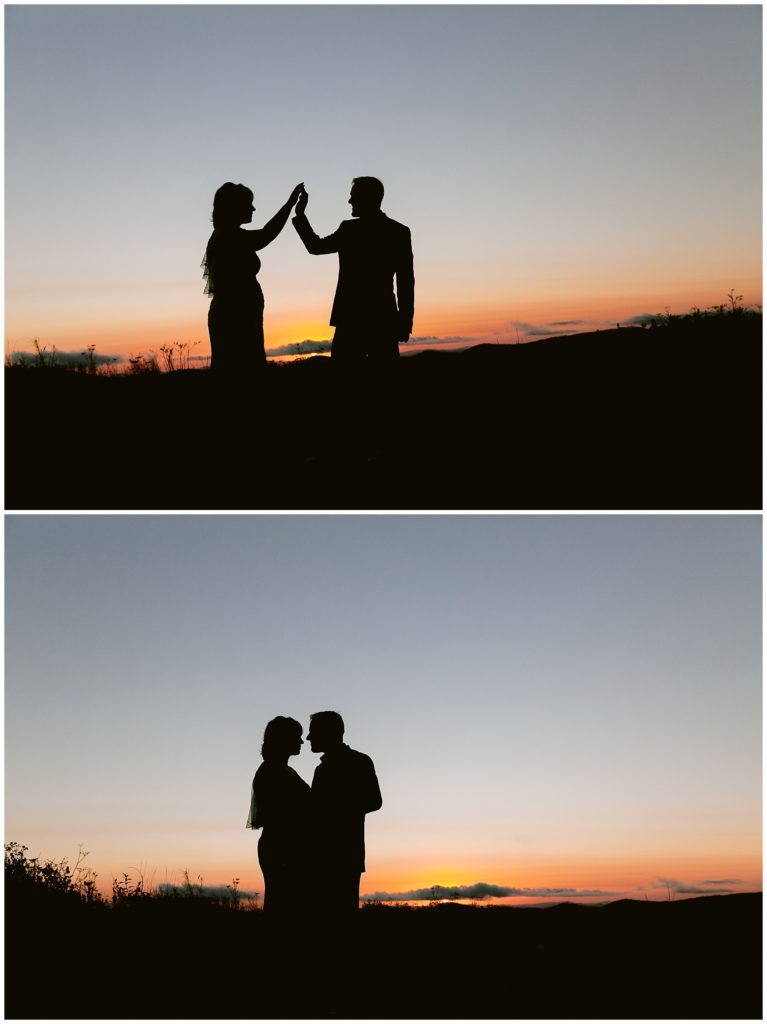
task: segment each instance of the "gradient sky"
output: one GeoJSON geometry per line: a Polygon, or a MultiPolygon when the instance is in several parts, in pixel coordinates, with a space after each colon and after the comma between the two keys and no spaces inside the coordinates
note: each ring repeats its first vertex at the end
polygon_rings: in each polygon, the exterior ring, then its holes
{"type": "MultiPolygon", "coordinates": [[[[7,516],[6,529],[6,838],[27,844],[34,855],[75,858],[82,843],[102,881],[141,870],[152,883],[180,882],[184,868],[213,886],[238,877],[245,888],[262,891],[254,834],[244,828],[264,724],[277,713],[297,717],[307,728],[309,713],[333,707],[345,716],[348,743],[374,757],[384,797],[383,810],[368,817],[368,868],[362,892],[407,893],[427,885],[493,884],[537,894],[548,889],[666,898],[666,882],[678,892],[761,889],[761,520],[759,516],[7,516]]],[[[309,781],[319,757],[305,748],[294,767],[309,781]]]]}
{"type": "MultiPolygon", "coordinates": [[[[68,352],[95,342],[99,353],[129,355],[178,341],[200,342],[194,352],[207,354],[206,300],[199,266],[209,232],[213,192],[225,180],[243,181],[255,191],[255,225],[265,223],[301,179],[311,193],[308,215],[321,235],[348,216],[348,188],[353,175],[376,174],[386,183],[385,211],[412,228],[416,262],[416,338],[510,339],[625,322],[635,315],[720,303],[732,287],[750,303],[761,302],[761,6],[666,6],[36,6],[6,5],[6,350],[29,351],[32,339],[68,352]]],[[[267,347],[331,337],[327,323],[337,270],[336,257],[310,257],[290,227],[263,254],[267,347]]]]}

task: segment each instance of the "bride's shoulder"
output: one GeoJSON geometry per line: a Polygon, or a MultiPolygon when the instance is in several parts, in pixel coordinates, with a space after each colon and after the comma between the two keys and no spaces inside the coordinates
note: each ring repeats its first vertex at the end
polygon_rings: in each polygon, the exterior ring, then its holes
{"type": "Polygon", "coordinates": [[[270,765],[267,761],[263,761],[256,770],[254,780],[259,780],[274,774],[274,765],[270,765]]]}

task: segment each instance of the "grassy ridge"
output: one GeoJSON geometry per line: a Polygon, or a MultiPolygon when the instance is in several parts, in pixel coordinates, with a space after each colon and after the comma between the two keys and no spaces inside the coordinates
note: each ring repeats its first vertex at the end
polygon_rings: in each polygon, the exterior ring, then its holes
{"type": "Polygon", "coordinates": [[[647,904],[628,901],[599,908],[564,904],[547,909],[440,907],[362,909],[349,935],[330,932],[319,904],[291,928],[276,933],[260,911],[242,911],[194,898],[148,898],[111,907],[61,902],[9,904],[6,931],[6,1016],[16,1019],[104,1018],[264,1019],[325,1018],[386,1019],[429,1018],[761,1018],[761,895],[749,894],[647,904]]]}
{"type": "Polygon", "coordinates": [[[303,918],[277,930],[261,911],[229,899],[203,897],[192,886],[176,895],[153,895],[115,880],[111,902],[94,895],[87,874],[78,876],[63,865],[26,860],[22,846],[6,847],[6,1017],[18,1019],[104,1018],[217,1019],[343,1018],[370,1019],[445,1018],[761,1018],[761,893],[704,897],[676,902],[619,901],[602,907],[561,904],[547,908],[473,907],[449,903],[420,908],[373,905],[363,908],[344,935],[330,929],[320,896],[307,902],[303,918]]]}
{"type": "Polygon", "coordinates": [[[511,346],[480,346],[460,353],[428,352],[402,359],[393,378],[384,382],[340,380],[329,360],[320,358],[267,367],[263,380],[221,385],[207,370],[103,376],[55,369],[6,369],[6,504],[7,508],[319,508],[757,508],[761,506],[761,315],[724,315],[675,319],[658,329],[623,328],[511,346]]]}

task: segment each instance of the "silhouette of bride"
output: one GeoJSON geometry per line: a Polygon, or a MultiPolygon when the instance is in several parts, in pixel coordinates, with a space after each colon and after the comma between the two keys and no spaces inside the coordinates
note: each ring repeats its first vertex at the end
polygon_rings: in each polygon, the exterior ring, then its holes
{"type": "Polygon", "coordinates": [[[299,911],[301,900],[299,889],[306,875],[311,806],[311,788],[288,763],[289,758],[301,752],[303,729],[299,722],[291,718],[280,716],[267,722],[261,752],[263,760],[253,779],[250,811],[247,823],[248,828],[263,830],[258,843],[258,857],[265,883],[264,910],[271,916],[293,916],[299,911]]]}
{"type": "Polygon", "coordinates": [[[254,210],[252,191],[241,184],[226,182],[215,193],[212,217],[214,229],[207,244],[203,265],[206,282],[205,293],[212,296],[208,317],[212,370],[233,372],[254,371],[266,365],[263,326],[264,296],[257,278],[261,263],[256,253],[272,242],[280,233],[303,189],[303,183],[295,187],[288,200],[262,229],[244,230],[241,225],[251,222],[254,210]]]}

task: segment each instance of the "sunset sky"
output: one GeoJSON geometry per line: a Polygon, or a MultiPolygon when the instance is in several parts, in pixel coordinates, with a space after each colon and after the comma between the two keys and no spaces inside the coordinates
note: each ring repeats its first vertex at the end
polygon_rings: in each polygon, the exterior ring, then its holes
{"type": "MultiPolygon", "coordinates": [[[[200,263],[208,236],[213,191],[228,179],[255,190],[255,227],[265,223],[302,179],[310,193],[308,216],[319,234],[329,234],[349,213],[347,197],[352,176],[374,174],[386,184],[385,211],[412,228],[416,276],[416,340],[514,340],[629,322],[635,316],[722,302],[732,287],[750,303],[761,302],[761,6],[355,6],[32,6],[6,7],[6,351],[29,352],[34,337],[49,348],[77,352],[94,343],[99,353],[126,356],[188,341],[202,357],[209,351],[200,263]]],[[[337,271],[336,257],[310,257],[290,226],[262,255],[268,349],[308,339],[324,341],[337,271]]]]}
{"type": "MultiPolygon", "coordinates": [[[[331,708],[344,714],[349,744],[374,758],[385,805],[368,819],[368,865],[361,892],[402,896],[432,886],[496,885],[515,899],[644,897],[761,889],[761,516],[6,516],[6,838],[29,845],[31,855],[75,859],[81,843],[107,889],[114,875],[140,872],[153,884],[181,882],[183,870],[213,886],[239,878],[246,890],[263,891],[254,834],[244,828],[264,724],[284,713],[307,725],[310,712],[331,708]]],[[[292,764],[308,782],[318,759],[307,747],[292,764]]]]}

